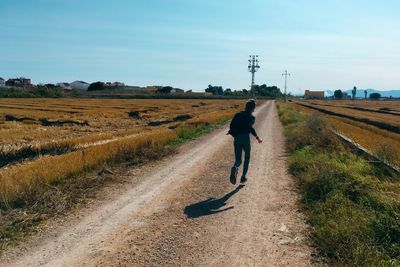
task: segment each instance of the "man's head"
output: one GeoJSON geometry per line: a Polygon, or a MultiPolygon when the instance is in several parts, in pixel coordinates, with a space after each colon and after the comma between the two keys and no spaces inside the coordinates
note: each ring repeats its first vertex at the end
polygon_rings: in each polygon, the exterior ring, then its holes
{"type": "Polygon", "coordinates": [[[251,112],[254,112],[256,105],[256,103],[254,99],[250,99],[246,102],[245,111],[251,112]]]}

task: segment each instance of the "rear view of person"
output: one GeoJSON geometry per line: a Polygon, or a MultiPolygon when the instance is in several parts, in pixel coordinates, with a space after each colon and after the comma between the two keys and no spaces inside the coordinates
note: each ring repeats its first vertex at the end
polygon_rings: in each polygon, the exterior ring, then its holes
{"type": "Polygon", "coordinates": [[[236,184],[238,170],[242,162],[242,153],[244,150],[244,161],[243,172],[240,181],[241,183],[245,183],[247,181],[247,177],[246,177],[249,165],[250,159],[251,146],[250,141],[250,133],[257,139],[258,143],[262,143],[262,139],[258,137],[257,133],[253,127],[255,121],[255,117],[251,114],[254,112],[256,105],[255,100],[251,99],[247,101],[244,111],[236,113],[232,120],[230,125],[230,129],[228,133],[234,137],[234,143],[235,161],[233,166],[231,169],[230,181],[232,184],[236,184]]]}

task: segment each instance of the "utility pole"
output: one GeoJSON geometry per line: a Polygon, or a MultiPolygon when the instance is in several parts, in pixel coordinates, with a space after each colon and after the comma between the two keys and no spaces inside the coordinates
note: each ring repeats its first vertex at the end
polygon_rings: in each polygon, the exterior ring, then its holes
{"type": "Polygon", "coordinates": [[[357,88],[358,87],[354,86],[352,92],[352,99],[355,100],[356,98],[357,88]]]}
{"type": "Polygon", "coordinates": [[[283,74],[281,75],[285,77],[284,92],[284,100],[286,103],[287,93],[287,77],[291,75],[286,69],[283,74]]]}
{"type": "Polygon", "coordinates": [[[249,58],[248,63],[249,61],[248,69],[250,73],[251,71],[252,76],[251,85],[251,96],[254,100],[255,99],[254,84],[255,71],[256,73],[260,67],[258,59],[258,55],[250,55],[249,58]]]}

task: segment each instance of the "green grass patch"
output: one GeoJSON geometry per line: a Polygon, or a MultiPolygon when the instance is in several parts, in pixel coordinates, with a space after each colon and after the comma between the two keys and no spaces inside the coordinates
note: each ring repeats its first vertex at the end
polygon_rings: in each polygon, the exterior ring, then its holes
{"type": "Polygon", "coordinates": [[[346,149],[326,125],[323,118],[316,114],[305,116],[300,114],[289,105],[278,103],[279,113],[284,125],[288,142],[287,147],[290,153],[288,161],[289,165],[289,171],[297,178],[301,189],[302,201],[307,211],[312,230],[311,238],[314,245],[328,261],[331,265],[348,266],[400,266],[400,181],[398,174],[379,170],[377,166],[372,164],[362,157],[356,155],[346,149]]]}
{"type": "Polygon", "coordinates": [[[184,127],[184,126],[177,129],[178,137],[170,142],[167,144],[171,146],[176,146],[182,144],[187,141],[198,137],[204,134],[209,133],[218,127],[223,125],[227,123],[231,118],[226,118],[224,119],[212,124],[207,124],[200,126],[196,128],[190,127],[184,127]]]}

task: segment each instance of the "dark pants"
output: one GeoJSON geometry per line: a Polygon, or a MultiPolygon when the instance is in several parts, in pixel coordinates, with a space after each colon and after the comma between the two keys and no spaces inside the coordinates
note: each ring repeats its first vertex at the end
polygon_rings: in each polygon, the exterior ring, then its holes
{"type": "Polygon", "coordinates": [[[234,144],[235,160],[234,167],[239,168],[242,162],[242,152],[243,150],[245,154],[244,159],[243,173],[242,176],[246,176],[248,170],[250,159],[251,146],[250,143],[250,135],[248,134],[242,134],[234,137],[234,144]]]}

